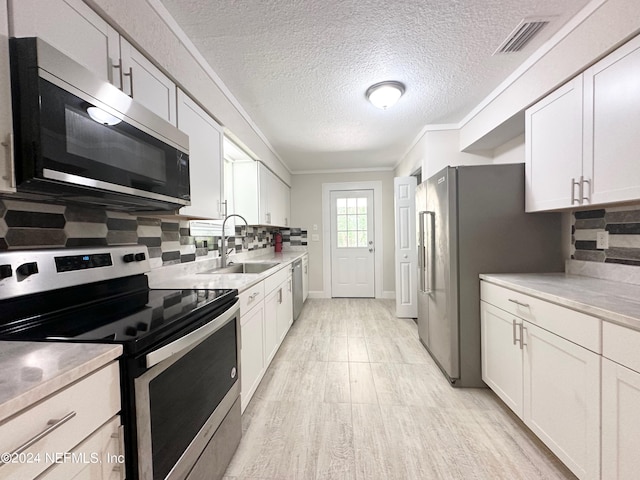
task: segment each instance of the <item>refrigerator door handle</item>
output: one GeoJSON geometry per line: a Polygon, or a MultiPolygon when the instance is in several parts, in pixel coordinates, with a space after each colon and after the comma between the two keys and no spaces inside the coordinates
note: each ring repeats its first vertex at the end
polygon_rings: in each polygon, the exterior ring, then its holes
{"type": "Polygon", "coordinates": [[[435,211],[425,211],[421,212],[424,216],[428,215],[430,218],[430,234],[427,234],[428,240],[428,250],[427,250],[429,258],[427,259],[426,253],[424,256],[424,277],[423,282],[426,286],[424,292],[430,295],[433,291],[431,287],[431,284],[433,269],[428,269],[429,260],[434,260],[435,244],[435,211]]]}
{"type": "Polygon", "coordinates": [[[422,293],[428,293],[425,280],[426,271],[426,267],[425,224],[425,219],[426,211],[418,211],[419,227],[418,250],[418,259],[419,281],[419,291],[422,293]]]}

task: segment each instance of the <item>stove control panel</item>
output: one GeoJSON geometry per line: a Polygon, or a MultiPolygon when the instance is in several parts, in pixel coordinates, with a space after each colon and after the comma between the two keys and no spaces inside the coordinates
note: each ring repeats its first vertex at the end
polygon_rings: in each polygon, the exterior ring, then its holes
{"type": "Polygon", "coordinates": [[[31,250],[0,252],[0,300],[29,294],[133,275],[144,274],[150,271],[147,247],[142,244],[129,246],[31,250]]]}

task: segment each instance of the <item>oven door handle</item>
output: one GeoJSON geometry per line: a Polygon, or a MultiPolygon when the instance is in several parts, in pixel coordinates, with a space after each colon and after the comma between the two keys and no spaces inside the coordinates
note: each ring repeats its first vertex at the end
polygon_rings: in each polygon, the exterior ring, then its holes
{"type": "Polygon", "coordinates": [[[174,355],[188,349],[203,340],[222,327],[232,318],[237,315],[239,308],[239,301],[237,298],[232,306],[221,315],[210,322],[184,336],[177,340],[154,351],[146,355],[146,367],[150,368],[173,356],[174,355]]]}

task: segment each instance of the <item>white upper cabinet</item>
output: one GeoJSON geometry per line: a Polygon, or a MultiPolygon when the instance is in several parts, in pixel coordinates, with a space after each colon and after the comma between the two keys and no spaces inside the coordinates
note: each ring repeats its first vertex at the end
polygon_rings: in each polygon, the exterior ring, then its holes
{"type": "Polygon", "coordinates": [[[178,94],[177,127],[189,136],[189,161],[191,196],[191,205],[180,210],[181,214],[193,217],[209,219],[220,219],[223,174],[222,149],[223,132],[222,127],[189,97],[179,90],[178,94]]]}
{"type": "MultiPolygon", "coordinates": [[[[106,81],[119,80],[119,73],[113,76],[112,59],[119,57],[119,35],[111,26],[81,0],[8,0],[11,8],[10,32],[13,37],[27,37],[36,36],[41,38],[106,81]]],[[[113,82],[116,86],[120,87],[119,83],[113,82]]]]}
{"type": "Polygon", "coordinates": [[[15,181],[13,169],[12,146],[13,141],[12,136],[12,124],[10,82],[8,45],[8,27],[7,6],[5,2],[0,2],[0,192],[5,193],[15,192],[15,181]]]}
{"type": "Polygon", "coordinates": [[[176,126],[176,85],[125,39],[120,38],[120,63],[123,77],[122,90],[154,113],[176,126]]]}
{"type": "Polygon", "coordinates": [[[236,212],[244,217],[250,225],[269,225],[281,227],[290,226],[290,188],[260,162],[254,161],[247,162],[235,162],[233,166],[234,170],[234,189],[236,212]]]}
{"type": "Polygon", "coordinates": [[[176,87],[174,83],[138,51],[103,19],[80,0],[10,0],[12,13],[10,24],[12,36],[19,37],[37,36],[90,70],[100,78],[110,82],[160,117],[176,126],[176,87]]]}
{"type": "Polygon", "coordinates": [[[585,139],[584,148],[584,175],[591,183],[585,185],[585,198],[590,193],[589,203],[596,204],[640,199],[640,162],[637,157],[640,150],[640,135],[638,135],[638,126],[640,122],[640,37],[636,37],[584,72],[585,107],[584,126],[585,139]]]}
{"type": "Polygon", "coordinates": [[[526,212],[567,207],[579,203],[578,199],[580,187],[579,182],[582,175],[582,143],[583,84],[582,75],[560,88],[526,111],[525,119],[526,151],[526,212]]]}
{"type": "Polygon", "coordinates": [[[640,113],[640,37],[636,37],[530,108],[526,112],[526,211],[537,211],[640,200],[640,163],[637,159],[637,153],[640,149],[640,136],[636,135],[640,113]]]}

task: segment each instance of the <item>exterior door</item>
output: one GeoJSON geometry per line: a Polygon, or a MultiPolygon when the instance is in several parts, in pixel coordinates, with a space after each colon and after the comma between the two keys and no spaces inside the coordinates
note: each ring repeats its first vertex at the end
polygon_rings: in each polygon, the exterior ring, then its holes
{"type": "Polygon", "coordinates": [[[375,297],[374,214],[373,210],[374,200],[373,190],[354,190],[352,191],[331,191],[330,197],[331,205],[331,231],[332,297],[375,297]]]}

